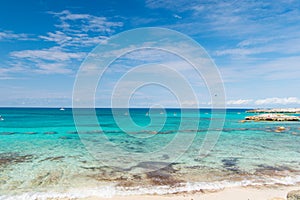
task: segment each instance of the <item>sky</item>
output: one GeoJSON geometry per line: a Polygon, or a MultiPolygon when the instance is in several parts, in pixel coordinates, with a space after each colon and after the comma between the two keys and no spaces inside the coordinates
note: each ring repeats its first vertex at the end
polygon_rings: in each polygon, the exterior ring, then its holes
{"type": "MultiPolygon", "coordinates": [[[[172,29],[188,36],[199,43],[207,52],[216,65],[221,75],[224,85],[226,97],[226,103],[228,107],[250,107],[254,108],[271,107],[300,107],[300,0],[279,0],[275,1],[263,0],[176,0],[133,0],[129,1],[117,0],[88,0],[84,1],[72,0],[55,1],[51,0],[31,0],[23,1],[11,0],[1,2],[0,11],[0,106],[35,107],[70,107],[72,103],[72,92],[78,70],[88,54],[99,45],[104,44],[110,37],[128,30],[145,27],[158,27],[172,29]]],[[[162,104],[167,107],[176,107],[175,98],[163,89],[152,86],[146,86],[134,94],[130,105],[134,107],[147,107],[153,104],[162,104]]],[[[141,57],[142,52],[125,56],[125,60],[119,59],[111,68],[116,71],[109,72],[99,85],[96,96],[97,101],[96,106],[103,107],[110,106],[109,95],[104,91],[123,74],[116,75],[119,65],[129,61],[128,57],[141,57]]],[[[206,93],[199,92],[198,96],[201,107],[210,107],[210,100],[206,93]]],[[[205,83],[184,73],[189,78],[196,89],[198,83],[205,83]]],[[[180,70],[181,64],[169,56],[169,61],[174,61],[171,65],[180,70]]],[[[164,70],[156,70],[163,77],[167,76],[164,70]]],[[[149,51],[148,55],[154,58],[157,53],[149,51]]],[[[137,64],[133,59],[129,66],[133,67],[137,64]]],[[[160,55],[160,59],[165,56],[160,55]]]]}

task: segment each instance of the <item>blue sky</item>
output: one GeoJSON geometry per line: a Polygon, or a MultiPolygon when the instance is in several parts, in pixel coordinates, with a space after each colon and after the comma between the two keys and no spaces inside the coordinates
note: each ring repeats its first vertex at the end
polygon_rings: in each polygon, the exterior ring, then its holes
{"type": "MultiPolygon", "coordinates": [[[[0,89],[1,95],[0,106],[71,106],[73,85],[76,75],[81,63],[90,51],[103,42],[109,37],[120,32],[141,27],[163,27],[172,29],[188,35],[204,47],[218,67],[223,78],[226,91],[227,103],[228,107],[300,107],[300,2],[296,0],[261,1],[251,0],[240,1],[236,0],[179,0],[175,1],[169,0],[93,1],[72,1],[34,0],[20,1],[12,0],[1,3],[0,10],[0,89]]],[[[147,92],[152,92],[152,101],[166,102],[166,106],[174,106],[162,92],[148,87],[147,92]]],[[[137,98],[136,103],[133,99],[133,105],[146,106],[145,101],[137,98]]],[[[200,103],[202,107],[209,106],[209,102],[205,99],[200,103]]],[[[99,102],[99,106],[108,106],[105,99],[99,102]]],[[[111,79],[107,78],[107,85],[111,79]]]]}

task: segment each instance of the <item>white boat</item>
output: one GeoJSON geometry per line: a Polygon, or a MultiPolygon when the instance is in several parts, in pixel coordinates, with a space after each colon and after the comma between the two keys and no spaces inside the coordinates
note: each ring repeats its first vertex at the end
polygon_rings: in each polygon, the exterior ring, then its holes
{"type": "Polygon", "coordinates": [[[64,111],[65,110],[62,106],[60,109],[60,111],[64,111]]]}
{"type": "Polygon", "coordinates": [[[3,121],[4,119],[0,114],[0,121],[3,121]]]}

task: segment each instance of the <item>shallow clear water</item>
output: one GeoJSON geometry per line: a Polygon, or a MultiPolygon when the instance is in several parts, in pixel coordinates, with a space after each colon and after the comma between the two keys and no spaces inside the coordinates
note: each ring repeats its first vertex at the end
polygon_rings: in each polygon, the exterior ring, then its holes
{"type": "Polygon", "coordinates": [[[115,114],[122,124],[117,124],[110,109],[97,109],[97,123],[91,119],[90,113],[83,109],[80,112],[80,119],[84,121],[76,130],[71,108],[66,110],[39,108],[0,108],[0,114],[4,119],[0,124],[0,199],[30,199],[52,197],[83,197],[91,195],[102,196],[154,193],[160,194],[187,191],[198,191],[202,189],[218,189],[226,187],[241,185],[294,184],[300,181],[300,122],[239,122],[248,114],[242,109],[230,109],[226,111],[224,127],[213,127],[207,131],[212,120],[222,120],[222,112],[211,115],[211,109],[191,110],[167,109],[166,114],[158,110],[150,111],[146,109],[132,109],[128,112],[122,109],[117,110],[115,114]],[[199,152],[207,133],[222,130],[216,144],[206,157],[200,157],[199,152]],[[127,123],[121,122],[129,116],[138,126],[127,123]],[[279,133],[275,131],[278,126],[285,126],[285,130],[279,133]],[[162,147],[171,146],[172,153],[162,147]],[[118,150],[111,149],[108,143],[114,145],[118,150]],[[177,133],[181,133],[181,139],[177,139],[177,133]],[[180,150],[182,144],[187,147],[180,150]],[[197,129],[193,128],[197,122],[197,129]]]}

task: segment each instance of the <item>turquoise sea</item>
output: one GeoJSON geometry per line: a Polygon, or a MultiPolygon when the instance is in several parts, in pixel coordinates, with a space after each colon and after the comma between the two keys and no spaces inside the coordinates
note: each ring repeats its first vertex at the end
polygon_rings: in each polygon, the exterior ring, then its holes
{"type": "Polygon", "coordinates": [[[0,121],[0,199],[45,199],[49,197],[86,197],[90,196],[111,197],[115,195],[146,194],[161,194],[219,189],[236,186],[292,185],[300,182],[300,122],[250,122],[240,123],[246,116],[251,115],[244,109],[227,109],[225,115],[222,111],[214,110],[214,116],[211,109],[188,110],[172,109],[161,110],[137,109],[118,109],[114,112],[110,109],[95,109],[97,124],[92,119],[91,113],[84,109],[79,112],[80,118],[85,123],[75,125],[73,113],[71,107],[61,111],[59,108],[0,108],[0,114],[4,120],[0,121]],[[211,132],[220,133],[216,143],[206,156],[201,156],[199,152],[206,137],[211,132]],[[214,121],[221,121],[225,116],[224,127],[208,127],[214,121]],[[122,119],[128,119],[129,116],[136,127],[129,123],[122,123],[122,119]],[[275,130],[280,126],[286,127],[281,133],[275,130]],[[169,145],[175,151],[171,152],[164,148],[169,145]],[[181,144],[186,147],[180,150],[181,144]],[[196,122],[198,127],[193,128],[196,122]],[[177,138],[179,132],[181,138],[177,138]],[[151,157],[150,154],[158,157],[151,157]]]}

